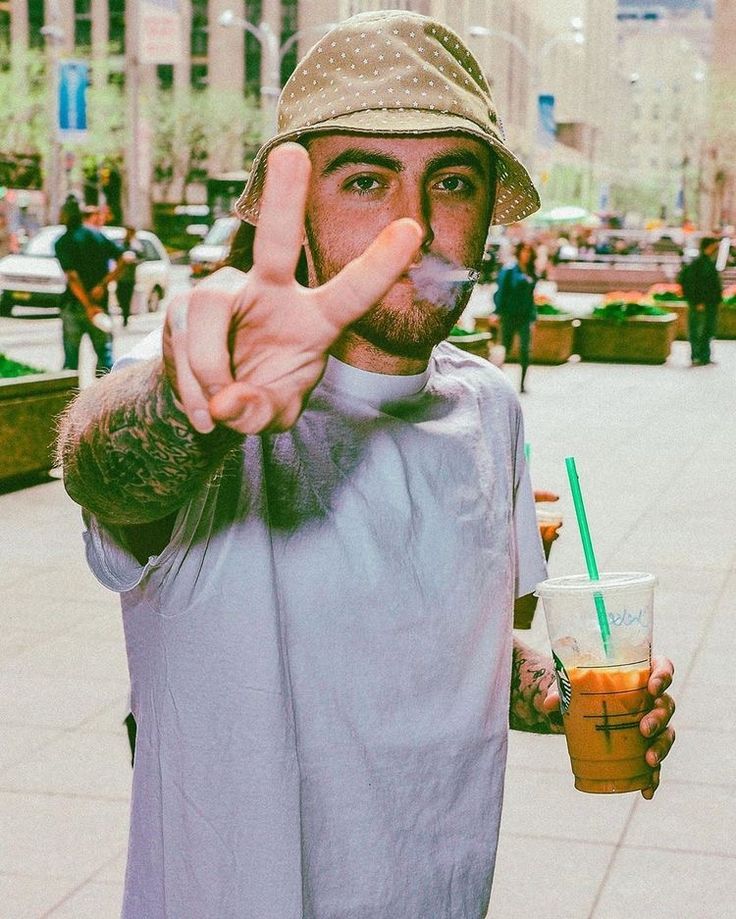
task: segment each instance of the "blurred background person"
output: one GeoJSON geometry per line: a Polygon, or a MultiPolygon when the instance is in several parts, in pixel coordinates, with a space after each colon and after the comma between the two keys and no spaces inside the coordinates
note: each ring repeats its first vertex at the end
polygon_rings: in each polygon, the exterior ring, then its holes
{"type": "Polygon", "coordinates": [[[519,340],[519,358],[521,369],[520,392],[525,393],[525,384],[530,358],[531,325],[536,318],[536,310],[534,300],[534,291],[537,281],[536,266],[537,254],[531,242],[518,242],[515,252],[515,258],[500,270],[497,281],[497,290],[494,296],[495,311],[500,318],[501,324],[501,342],[507,356],[518,334],[519,340]]]}

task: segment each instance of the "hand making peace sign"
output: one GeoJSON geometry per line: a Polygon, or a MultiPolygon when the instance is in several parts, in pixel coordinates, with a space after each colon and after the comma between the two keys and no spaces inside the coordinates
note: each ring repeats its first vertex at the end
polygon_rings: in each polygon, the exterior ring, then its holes
{"type": "Polygon", "coordinates": [[[304,237],[304,219],[311,167],[307,151],[299,145],[287,142],[271,151],[254,245],[254,263],[248,275],[234,268],[223,268],[193,290],[172,299],[164,328],[164,359],[167,376],[194,428],[207,433],[216,421],[244,434],[288,429],[297,421],[309,394],[324,372],[328,350],[343,331],[382,297],[413,261],[422,239],[421,227],[410,219],[397,220],[385,227],[363,254],[345,266],[336,276],[318,288],[304,288],[294,277],[304,237]]]}

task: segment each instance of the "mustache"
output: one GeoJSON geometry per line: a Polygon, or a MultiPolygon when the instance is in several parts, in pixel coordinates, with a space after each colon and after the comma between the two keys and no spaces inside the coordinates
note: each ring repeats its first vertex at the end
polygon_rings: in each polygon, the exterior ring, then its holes
{"type": "Polygon", "coordinates": [[[413,284],[420,298],[424,300],[447,309],[453,309],[461,297],[471,289],[479,278],[479,272],[475,269],[453,263],[437,255],[428,254],[424,256],[419,264],[411,267],[406,273],[413,284]]]}

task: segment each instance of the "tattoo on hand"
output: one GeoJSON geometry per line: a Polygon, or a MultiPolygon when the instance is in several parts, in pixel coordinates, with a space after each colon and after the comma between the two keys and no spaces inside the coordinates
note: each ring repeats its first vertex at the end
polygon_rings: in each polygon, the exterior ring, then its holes
{"type": "Polygon", "coordinates": [[[558,733],[560,729],[554,718],[544,711],[543,704],[550,686],[555,680],[552,661],[520,643],[515,641],[513,652],[509,722],[512,729],[542,733],[558,733]]]}
{"type": "Polygon", "coordinates": [[[64,469],[65,484],[70,497],[106,522],[121,525],[131,525],[158,520],[183,506],[218,468],[226,454],[242,442],[242,435],[219,426],[211,434],[201,435],[192,428],[183,412],[176,407],[172,390],[164,377],[159,361],[153,360],[109,375],[81,393],[62,418],[57,452],[64,469]]]}

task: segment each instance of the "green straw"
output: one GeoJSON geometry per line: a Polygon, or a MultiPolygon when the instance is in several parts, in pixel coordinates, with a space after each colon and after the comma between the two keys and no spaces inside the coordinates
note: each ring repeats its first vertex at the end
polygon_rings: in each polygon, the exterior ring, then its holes
{"type": "Polygon", "coordinates": [[[531,446],[529,442],[524,442],[524,454],[527,465],[530,463],[531,451],[531,446]]]}
{"type": "MultiPolygon", "coordinates": [[[[565,462],[573,499],[588,574],[591,581],[599,581],[599,574],[589,529],[586,513],[574,457],[566,457],[565,462]]],[[[610,656],[610,629],[603,594],[595,592],[594,599],[601,637],[606,656],[610,656]]]]}

